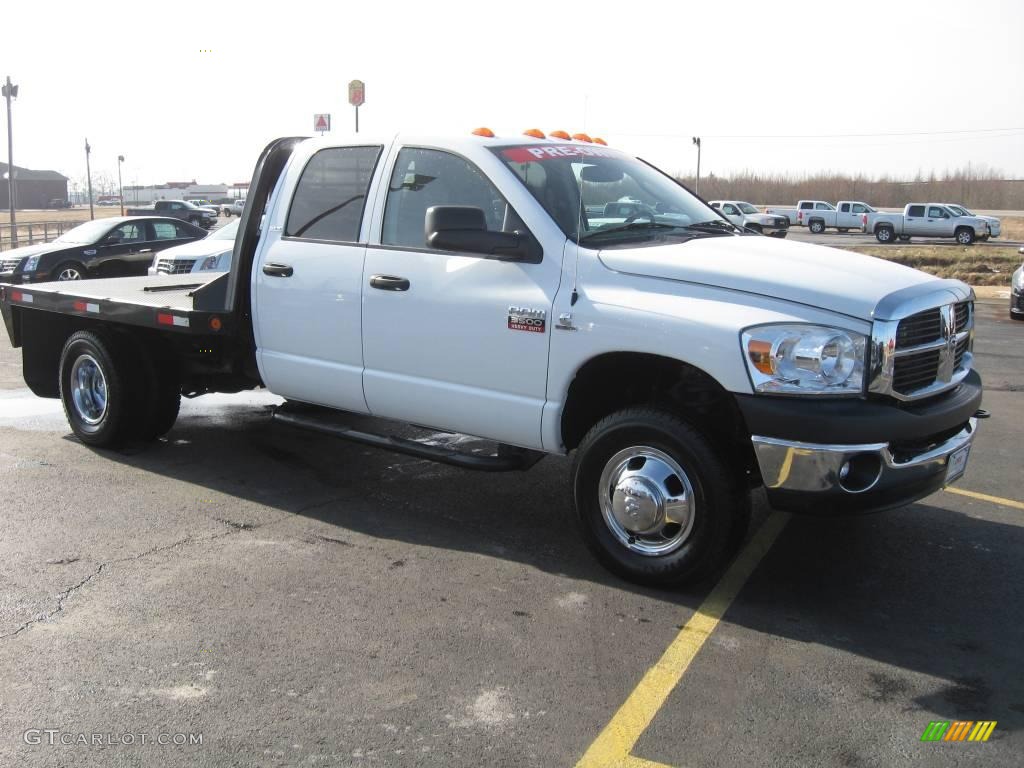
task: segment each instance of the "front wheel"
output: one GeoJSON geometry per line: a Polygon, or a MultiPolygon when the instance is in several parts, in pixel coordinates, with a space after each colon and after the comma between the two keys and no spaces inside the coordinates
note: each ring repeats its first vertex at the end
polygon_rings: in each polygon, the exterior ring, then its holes
{"type": "Polygon", "coordinates": [[[962,227],[956,230],[955,237],[957,242],[962,245],[969,245],[973,243],[976,238],[974,230],[967,227],[962,227]]]}
{"type": "Polygon", "coordinates": [[[60,264],[53,272],[54,278],[58,281],[65,281],[82,280],[85,276],[85,270],[81,265],[71,262],[60,264]]]}
{"type": "Polygon", "coordinates": [[[585,543],[603,565],[624,579],[643,584],[669,586],[696,580],[723,562],[732,543],[742,537],[745,492],[736,491],[736,480],[702,434],[671,413],[651,408],[631,408],[610,415],[591,428],[576,452],[572,471],[575,512],[585,543]]]}

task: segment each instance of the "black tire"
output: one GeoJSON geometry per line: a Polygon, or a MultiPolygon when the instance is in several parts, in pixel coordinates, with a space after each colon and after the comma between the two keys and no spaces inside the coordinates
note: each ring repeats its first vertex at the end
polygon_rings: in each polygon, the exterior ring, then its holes
{"type": "Polygon", "coordinates": [[[911,240],[911,236],[907,235],[900,235],[899,238],[898,238],[900,242],[910,242],[911,240]]]}
{"type": "Polygon", "coordinates": [[[51,273],[51,277],[53,281],[68,280],[81,280],[87,278],[87,272],[84,266],[79,263],[70,261],[59,264],[51,273]],[[69,275],[77,273],[78,277],[67,276],[62,278],[61,275],[69,275]]]}
{"type": "Polygon", "coordinates": [[[139,342],[135,350],[142,369],[142,384],[145,395],[143,408],[134,436],[143,441],[153,441],[167,433],[173,426],[179,414],[181,397],[177,365],[167,351],[157,344],[147,349],[139,342]]]}
{"type": "Polygon", "coordinates": [[[1009,315],[1012,320],[1020,321],[1024,321],[1024,313],[1015,313],[1010,310],[1009,315]]]}
{"type": "MultiPolygon", "coordinates": [[[[637,407],[617,412],[600,421],[586,435],[575,454],[572,470],[573,497],[577,520],[585,543],[599,561],[609,570],[627,580],[645,585],[674,586],[697,580],[721,564],[729,553],[730,546],[745,535],[745,520],[749,520],[749,509],[743,510],[749,495],[745,488],[738,490],[740,484],[702,434],[674,414],[653,408],[637,407]],[[640,469],[646,468],[647,457],[627,458],[634,449],[642,449],[670,459],[681,470],[692,491],[692,503],[686,527],[676,526],[676,536],[686,533],[672,548],[662,553],[641,553],[634,548],[645,546],[644,535],[621,528],[617,533],[606,519],[601,500],[602,476],[615,466],[635,471],[633,464],[640,460],[640,469]]],[[[625,505],[639,497],[630,490],[622,494],[608,494],[607,499],[626,499],[625,505]]],[[[670,474],[678,488],[683,487],[677,474],[670,474]]],[[[660,536],[671,529],[667,526],[660,530],[660,536]]]]}
{"type": "Polygon", "coordinates": [[[843,233],[845,233],[849,232],[849,228],[838,228],[838,232],[843,233]]]}
{"type": "Polygon", "coordinates": [[[746,229],[755,232],[759,234],[763,234],[763,227],[759,224],[753,223],[745,225],[746,229]]]}
{"type": "Polygon", "coordinates": [[[876,240],[881,243],[891,243],[895,238],[895,232],[891,227],[885,226],[880,226],[875,231],[876,240]]]}
{"type": "Polygon", "coordinates": [[[824,222],[818,220],[814,220],[809,223],[809,229],[811,233],[815,234],[819,234],[824,233],[826,228],[824,222]]]}
{"type": "Polygon", "coordinates": [[[957,242],[962,245],[970,245],[974,243],[976,239],[975,231],[969,227],[958,227],[954,235],[957,242]]]}
{"type": "Polygon", "coordinates": [[[986,242],[990,239],[990,235],[984,235],[977,238],[979,242],[986,242]]]}
{"type": "Polygon", "coordinates": [[[64,346],[59,363],[59,383],[60,395],[69,424],[75,434],[82,442],[95,447],[115,447],[133,437],[140,415],[144,414],[145,393],[139,367],[122,339],[104,328],[91,331],[78,331],[70,336],[64,346]],[[98,371],[103,381],[101,387],[92,371],[98,371]]]}

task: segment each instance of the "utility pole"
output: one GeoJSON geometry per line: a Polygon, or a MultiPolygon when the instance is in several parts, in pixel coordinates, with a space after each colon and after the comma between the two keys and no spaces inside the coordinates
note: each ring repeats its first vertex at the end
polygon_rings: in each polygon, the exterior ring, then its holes
{"type": "Polygon", "coordinates": [[[119,192],[120,210],[121,216],[124,216],[124,210],[123,189],[121,171],[121,166],[125,159],[123,155],[118,155],[118,174],[119,192]]]}
{"type": "Polygon", "coordinates": [[[91,148],[86,137],[85,144],[85,148],[87,168],[87,181],[89,202],[90,214],[90,219],[93,220],[94,216],[93,197],[91,180],[90,157],[91,148]]]}
{"type": "Polygon", "coordinates": [[[696,178],[695,183],[694,192],[699,194],[700,167],[701,159],[701,138],[696,136],[692,138],[692,142],[697,148],[698,153],[697,162],[696,178]]]}
{"type": "Polygon", "coordinates": [[[7,116],[8,150],[8,178],[9,212],[11,231],[11,247],[17,247],[18,243],[15,208],[15,174],[13,160],[12,115],[11,101],[18,96],[18,86],[13,84],[8,75],[2,89],[2,94],[6,100],[7,116]]]}

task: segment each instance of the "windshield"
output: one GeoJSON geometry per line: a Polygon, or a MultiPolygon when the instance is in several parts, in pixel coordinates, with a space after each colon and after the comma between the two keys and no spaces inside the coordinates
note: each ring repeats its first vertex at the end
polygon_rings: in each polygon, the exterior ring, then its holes
{"type": "Polygon", "coordinates": [[[755,206],[745,202],[741,202],[736,204],[737,206],[743,214],[756,214],[760,212],[755,206]]]}
{"type": "Polygon", "coordinates": [[[227,224],[208,235],[206,239],[215,240],[227,240],[234,241],[241,219],[237,219],[234,221],[227,224]]]}
{"type": "Polygon", "coordinates": [[[73,228],[56,239],[54,242],[58,243],[79,244],[90,244],[95,242],[104,234],[112,228],[112,221],[100,219],[84,223],[73,228]]]}
{"type": "Polygon", "coordinates": [[[682,235],[686,237],[707,236],[737,231],[722,216],[669,177],[643,162],[617,151],[600,145],[546,143],[491,149],[523,183],[569,238],[575,241],[596,240],[603,247],[625,240],[654,239],[682,235]],[[701,232],[686,228],[713,221],[723,226],[723,231],[701,232]]]}
{"type": "Polygon", "coordinates": [[[974,216],[974,214],[963,206],[955,205],[951,204],[947,204],[947,207],[954,213],[959,216],[974,216]]]}

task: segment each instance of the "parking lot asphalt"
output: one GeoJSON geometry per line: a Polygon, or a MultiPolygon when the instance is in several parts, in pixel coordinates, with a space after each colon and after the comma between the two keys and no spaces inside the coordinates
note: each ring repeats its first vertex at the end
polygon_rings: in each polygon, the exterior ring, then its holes
{"type": "Polygon", "coordinates": [[[979,305],[976,355],[992,417],[982,424],[966,476],[955,488],[888,514],[842,519],[780,518],[757,499],[753,531],[780,530],[761,553],[756,532],[744,553],[752,571],[748,579],[720,578],[675,592],[636,588],[607,574],[588,556],[570,523],[565,460],[549,457],[525,474],[474,474],[271,425],[267,415],[276,398],[263,392],[187,400],[175,429],[157,445],[114,452],[88,449],[70,436],[58,402],[33,398],[21,382],[19,353],[0,339],[0,766],[634,766],[1020,766],[1024,748],[1024,489],[1021,482],[1024,411],[1024,323],[1011,322],[1003,302],[979,305]],[[987,743],[921,742],[923,730],[934,720],[998,721],[987,743]],[[201,745],[150,744],[161,734],[201,735],[201,745]]]}

